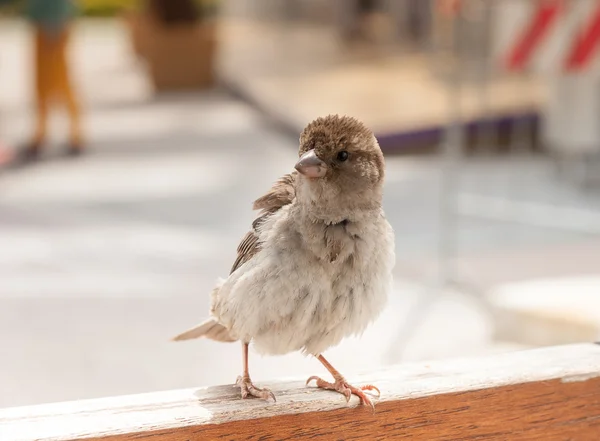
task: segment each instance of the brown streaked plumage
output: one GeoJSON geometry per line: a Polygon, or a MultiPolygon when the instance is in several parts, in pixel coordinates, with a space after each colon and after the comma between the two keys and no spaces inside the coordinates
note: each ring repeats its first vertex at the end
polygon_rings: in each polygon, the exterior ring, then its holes
{"type": "Polygon", "coordinates": [[[230,274],[234,272],[237,268],[254,256],[259,249],[258,235],[257,229],[266,218],[284,206],[290,204],[293,200],[295,196],[295,190],[294,188],[297,172],[293,172],[285,175],[276,182],[268,193],[256,200],[253,205],[253,210],[261,210],[260,214],[254,221],[252,225],[252,230],[248,232],[237,248],[237,257],[231,269],[230,274]]]}

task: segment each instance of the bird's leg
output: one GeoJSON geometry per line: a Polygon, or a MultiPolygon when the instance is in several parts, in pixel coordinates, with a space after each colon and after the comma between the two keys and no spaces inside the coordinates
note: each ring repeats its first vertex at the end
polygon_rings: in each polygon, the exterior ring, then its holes
{"type": "Polygon", "coordinates": [[[322,355],[316,357],[332,375],[335,381],[332,383],[326,381],[317,376],[312,376],[306,381],[307,386],[312,380],[315,380],[317,387],[329,390],[334,390],[344,395],[349,402],[352,394],[358,396],[362,404],[371,406],[374,411],[374,405],[370,397],[364,391],[376,391],[379,398],[380,392],[378,388],[370,384],[358,387],[355,387],[349,384],[346,380],[322,355]]]}
{"type": "Polygon", "coordinates": [[[251,396],[268,400],[272,398],[274,402],[277,400],[269,388],[260,389],[254,386],[250,378],[248,364],[248,350],[249,344],[244,342],[243,343],[243,375],[238,377],[236,382],[236,386],[240,387],[242,399],[251,396]]]}

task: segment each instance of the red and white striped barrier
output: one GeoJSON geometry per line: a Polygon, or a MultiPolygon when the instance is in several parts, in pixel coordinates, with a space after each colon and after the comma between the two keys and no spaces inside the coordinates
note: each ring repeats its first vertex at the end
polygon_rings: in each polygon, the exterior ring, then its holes
{"type": "Polygon", "coordinates": [[[598,60],[600,53],[600,0],[503,0],[493,3],[496,29],[494,29],[495,57],[499,62],[501,68],[513,72],[530,70],[542,73],[558,74],[562,72],[578,72],[596,70],[600,67],[598,60]]]}
{"type": "Polygon", "coordinates": [[[559,16],[563,12],[564,2],[560,0],[552,0],[548,1],[542,1],[537,4],[531,14],[521,31],[516,33],[516,38],[509,49],[508,55],[505,63],[508,70],[512,71],[521,70],[531,61],[534,54],[544,42],[559,16]]]}
{"type": "Polygon", "coordinates": [[[590,64],[594,56],[600,52],[600,2],[594,2],[596,4],[590,16],[585,19],[584,25],[577,33],[574,37],[572,47],[567,56],[565,68],[569,71],[575,71],[587,68],[590,64]]]}
{"type": "Polygon", "coordinates": [[[545,84],[546,97],[542,115],[541,139],[547,147],[568,154],[592,153],[600,151],[600,66],[600,0],[504,0],[496,2],[492,0],[493,14],[495,18],[493,57],[502,71],[515,72],[528,71],[537,74],[537,78],[545,84]]]}
{"type": "MultiPolygon", "coordinates": [[[[505,72],[520,72],[527,71],[537,74],[537,79],[546,85],[544,107],[541,111],[542,117],[541,138],[547,147],[567,154],[600,153],[600,0],[484,0],[492,9],[492,56],[498,69],[505,72]]],[[[467,12],[468,3],[457,0],[439,0],[438,6],[441,12],[453,16],[467,12]]]]}

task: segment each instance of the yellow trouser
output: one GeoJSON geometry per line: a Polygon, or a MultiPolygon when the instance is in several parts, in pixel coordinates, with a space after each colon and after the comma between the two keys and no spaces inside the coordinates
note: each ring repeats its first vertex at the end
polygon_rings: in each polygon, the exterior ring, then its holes
{"type": "Polygon", "coordinates": [[[37,26],[35,38],[35,79],[37,122],[35,142],[44,142],[47,134],[47,128],[48,112],[53,100],[58,103],[65,105],[70,119],[70,142],[81,144],[80,112],[78,103],[71,85],[67,60],[67,48],[71,30],[67,26],[60,30],[51,32],[37,26]]]}

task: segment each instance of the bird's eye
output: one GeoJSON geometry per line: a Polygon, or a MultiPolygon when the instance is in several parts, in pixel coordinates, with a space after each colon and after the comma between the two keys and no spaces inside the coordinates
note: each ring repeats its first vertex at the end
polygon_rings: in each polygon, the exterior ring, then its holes
{"type": "Polygon", "coordinates": [[[349,155],[347,151],[343,150],[344,151],[340,151],[337,155],[337,159],[342,162],[346,161],[348,159],[349,155]]]}

